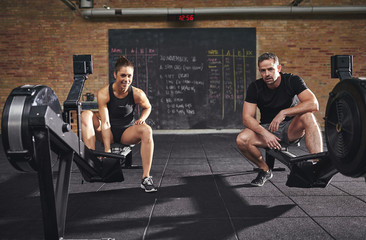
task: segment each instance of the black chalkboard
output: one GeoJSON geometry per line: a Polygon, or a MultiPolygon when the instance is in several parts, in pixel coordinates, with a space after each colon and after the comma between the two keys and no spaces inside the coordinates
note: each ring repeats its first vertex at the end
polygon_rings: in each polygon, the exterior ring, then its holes
{"type": "Polygon", "coordinates": [[[114,81],[113,72],[114,65],[119,55],[124,55],[135,64],[133,85],[145,91],[152,105],[153,110],[147,122],[155,129],[211,129],[242,128],[242,109],[247,87],[256,78],[256,28],[211,28],[209,29],[113,29],[109,30],[109,82],[114,81]]]}

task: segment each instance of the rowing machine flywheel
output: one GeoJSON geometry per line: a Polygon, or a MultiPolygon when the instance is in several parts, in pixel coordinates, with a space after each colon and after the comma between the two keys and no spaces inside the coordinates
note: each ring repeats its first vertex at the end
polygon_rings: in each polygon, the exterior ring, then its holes
{"type": "Polygon", "coordinates": [[[329,156],[337,170],[346,176],[355,177],[359,177],[366,174],[366,81],[357,78],[341,80],[334,88],[330,94],[327,104],[325,118],[325,135],[329,156]]]}
{"type": "Polygon", "coordinates": [[[61,117],[62,113],[61,107],[58,99],[53,90],[47,86],[39,85],[23,85],[25,86],[18,87],[13,90],[8,97],[5,103],[2,116],[2,123],[1,127],[3,144],[5,152],[9,160],[13,167],[21,171],[37,171],[37,164],[34,157],[33,142],[28,123],[29,114],[32,107],[46,105],[50,107],[55,113],[61,117]]]}

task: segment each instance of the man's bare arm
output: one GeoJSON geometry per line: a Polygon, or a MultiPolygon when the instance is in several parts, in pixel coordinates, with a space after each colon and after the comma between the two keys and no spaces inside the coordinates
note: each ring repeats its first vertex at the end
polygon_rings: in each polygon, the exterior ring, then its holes
{"type": "Polygon", "coordinates": [[[288,116],[290,116],[289,117],[303,114],[309,112],[314,112],[319,110],[319,105],[317,99],[313,93],[308,89],[306,89],[298,95],[298,96],[300,103],[297,105],[293,107],[285,109],[279,112],[275,118],[272,121],[269,128],[272,131],[277,131],[280,123],[288,116]]]}

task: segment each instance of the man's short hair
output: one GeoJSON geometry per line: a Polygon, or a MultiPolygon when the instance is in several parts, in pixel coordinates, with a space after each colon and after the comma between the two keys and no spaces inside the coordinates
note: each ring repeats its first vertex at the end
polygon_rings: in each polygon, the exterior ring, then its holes
{"type": "Polygon", "coordinates": [[[258,67],[259,65],[262,61],[267,60],[273,59],[275,64],[278,65],[279,65],[279,61],[278,57],[275,54],[267,52],[265,53],[263,53],[260,57],[259,55],[258,62],[258,67]]]}

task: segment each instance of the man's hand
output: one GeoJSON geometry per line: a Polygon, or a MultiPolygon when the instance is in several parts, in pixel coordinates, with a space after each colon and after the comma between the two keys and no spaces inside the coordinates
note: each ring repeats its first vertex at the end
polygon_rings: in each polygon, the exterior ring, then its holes
{"type": "Polygon", "coordinates": [[[270,124],[269,129],[272,132],[277,132],[280,124],[285,118],[286,117],[284,113],[282,112],[284,111],[280,111],[272,121],[270,124]]]}
{"type": "Polygon", "coordinates": [[[279,142],[281,140],[278,137],[271,133],[267,131],[266,130],[266,134],[264,135],[262,135],[268,147],[268,148],[272,149],[276,149],[280,150],[281,148],[281,146],[279,142]]]}

